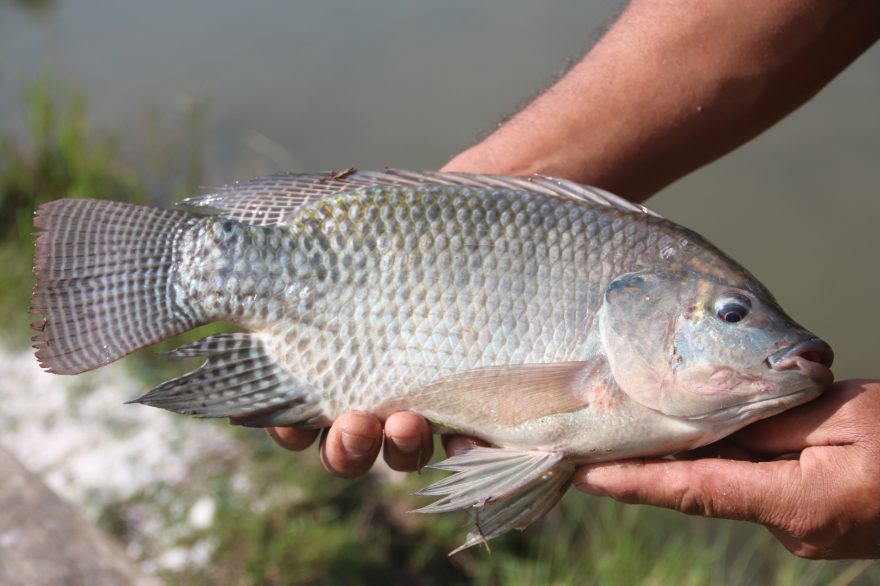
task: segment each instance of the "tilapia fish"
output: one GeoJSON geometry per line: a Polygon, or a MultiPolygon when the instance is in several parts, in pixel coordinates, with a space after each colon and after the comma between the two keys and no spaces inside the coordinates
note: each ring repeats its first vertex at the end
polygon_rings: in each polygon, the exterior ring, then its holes
{"type": "Polygon", "coordinates": [[[508,177],[405,171],[349,172],[278,175],[230,185],[165,210],[111,201],[72,199],[49,202],[38,209],[32,312],[42,316],[35,339],[39,363],[51,373],[73,374],[97,368],[144,346],[215,320],[234,322],[249,332],[213,335],[177,349],[174,355],[207,358],[199,369],[154,388],[136,402],[200,417],[227,417],[243,425],[319,427],[354,409],[385,417],[399,409],[421,413],[439,430],[475,435],[496,447],[474,449],[435,465],[456,473],[420,492],[441,498],[420,511],[470,510],[475,525],[463,548],[530,524],[557,504],[578,464],[637,456],[666,455],[710,443],[752,422],[813,399],[832,383],[830,347],[787,317],[769,292],[748,272],[695,233],[602,190],[544,176],[508,177]]]}

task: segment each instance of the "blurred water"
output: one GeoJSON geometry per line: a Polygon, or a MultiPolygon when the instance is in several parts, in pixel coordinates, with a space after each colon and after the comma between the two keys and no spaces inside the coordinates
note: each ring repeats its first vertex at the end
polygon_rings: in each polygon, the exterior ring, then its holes
{"type": "MultiPolygon", "coordinates": [[[[206,145],[210,180],[219,181],[271,171],[361,167],[435,168],[529,98],[594,41],[619,8],[620,2],[457,0],[430,3],[389,0],[368,3],[340,0],[317,3],[208,1],[99,2],[95,0],[59,1],[35,12],[0,0],[0,127],[20,127],[20,87],[47,65],[57,77],[75,82],[85,90],[97,125],[113,129],[128,128],[150,108],[173,112],[194,97],[209,100],[206,145]]],[[[880,293],[874,223],[880,209],[880,115],[880,48],[875,47],[809,104],[748,146],[668,188],[650,202],[659,212],[701,232],[759,275],[796,319],[828,340],[837,349],[837,377],[880,375],[875,339],[880,328],[880,293]]]]}

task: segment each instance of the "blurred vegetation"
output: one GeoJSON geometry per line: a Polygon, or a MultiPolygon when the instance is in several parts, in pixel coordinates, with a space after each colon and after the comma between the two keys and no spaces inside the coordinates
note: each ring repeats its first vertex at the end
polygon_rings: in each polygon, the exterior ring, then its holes
{"type": "Polygon", "coordinates": [[[43,14],[49,11],[56,6],[58,0],[5,0],[21,9],[37,14],[43,14]]]}
{"type": "Polygon", "coordinates": [[[776,584],[780,585],[871,584],[880,578],[880,568],[861,562],[810,562],[792,557],[764,529],[729,521],[709,521],[651,508],[622,505],[572,492],[541,523],[523,532],[516,532],[490,542],[491,552],[477,546],[449,558],[445,555],[460,544],[466,532],[466,515],[425,516],[406,513],[425,504],[427,499],[411,496],[414,491],[442,476],[434,471],[387,480],[380,473],[354,482],[329,477],[311,453],[290,456],[264,438],[246,434],[242,458],[251,486],[246,499],[232,495],[227,477],[219,476],[211,489],[219,503],[214,526],[204,534],[216,544],[211,566],[163,576],[171,583],[206,585],[219,583],[258,585],[340,584],[439,585],[443,584],[630,585],[776,584]]]}
{"type": "MultiPolygon", "coordinates": [[[[476,547],[448,559],[446,553],[458,545],[466,533],[465,516],[421,516],[406,513],[426,503],[411,493],[440,475],[430,471],[420,475],[376,474],[357,481],[336,480],[325,473],[312,452],[294,455],[279,449],[255,430],[235,429],[243,451],[232,461],[205,462],[198,486],[186,494],[162,495],[163,488],[105,508],[100,522],[123,541],[131,541],[133,528],[125,507],[166,507],[164,517],[179,530],[179,546],[207,545],[210,557],[208,565],[161,571],[168,584],[298,585],[307,584],[574,584],[836,584],[880,583],[880,567],[870,562],[809,562],[791,557],[763,528],[725,521],[709,521],[645,507],[625,506],[573,492],[542,522],[523,533],[515,533],[491,542],[491,552],[476,547]],[[217,507],[209,527],[180,529],[182,513],[194,498],[209,496],[217,507]]],[[[189,192],[202,180],[201,152],[205,105],[195,100],[179,130],[164,130],[156,113],[149,114],[144,132],[128,132],[126,139],[153,156],[139,157],[139,166],[128,163],[117,137],[91,130],[82,92],[60,89],[45,78],[31,87],[24,97],[25,136],[16,135],[9,129],[0,129],[0,263],[0,309],[6,317],[6,338],[19,339],[31,284],[31,216],[38,203],[61,197],[101,197],[134,201],[151,201],[189,192]]],[[[162,553],[144,550],[140,555],[147,561],[162,553]]],[[[157,372],[151,368],[148,376],[154,383],[157,372]]]]}
{"type": "Polygon", "coordinates": [[[5,323],[15,342],[20,341],[26,325],[27,315],[25,310],[31,287],[32,245],[32,216],[37,205],[50,200],[65,197],[101,197],[142,201],[145,196],[134,170],[123,164],[116,155],[118,148],[113,138],[89,136],[85,100],[80,92],[61,92],[61,98],[49,80],[45,78],[27,89],[24,98],[23,116],[25,121],[26,136],[17,136],[8,129],[0,138],[0,262],[4,268],[0,275],[0,310],[7,319],[5,323]]]}
{"type": "Polygon", "coordinates": [[[119,138],[116,134],[98,132],[90,127],[85,98],[82,92],[56,84],[47,73],[27,88],[23,97],[22,116],[25,130],[23,135],[0,127],[0,263],[5,268],[0,274],[0,312],[8,318],[5,324],[11,335],[4,337],[7,343],[21,343],[27,330],[28,315],[25,311],[32,286],[33,237],[32,219],[35,208],[50,200],[69,197],[101,198],[143,203],[173,199],[183,194],[192,194],[202,182],[201,140],[206,108],[203,101],[193,100],[187,105],[181,130],[175,133],[166,130],[161,117],[154,113],[147,117],[137,139],[143,152],[136,157],[140,164],[136,167],[123,156],[119,138]]]}

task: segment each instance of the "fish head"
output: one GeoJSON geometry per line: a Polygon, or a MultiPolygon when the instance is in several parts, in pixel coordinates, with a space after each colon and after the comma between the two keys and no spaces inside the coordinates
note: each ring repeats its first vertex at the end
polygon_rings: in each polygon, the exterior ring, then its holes
{"type": "Polygon", "coordinates": [[[775,414],[816,397],[831,385],[833,376],[830,370],[833,354],[829,346],[788,317],[769,293],[753,277],[726,280],[718,276],[683,271],[645,271],[627,274],[615,279],[606,289],[600,319],[602,341],[615,382],[629,397],[643,405],[667,415],[722,425],[739,426],[775,414]]]}

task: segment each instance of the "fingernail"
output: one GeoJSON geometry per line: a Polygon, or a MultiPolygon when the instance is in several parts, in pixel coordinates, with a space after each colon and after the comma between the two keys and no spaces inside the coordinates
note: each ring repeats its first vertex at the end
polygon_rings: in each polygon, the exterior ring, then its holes
{"type": "Polygon", "coordinates": [[[372,438],[351,433],[346,431],[342,431],[341,438],[343,446],[348,454],[356,457],[365,455],[371,452],[376,445],[376,441],[372,438]]]}
{"type": "Polygon", "coordinates": [[[584,492],[596,496],[609,496],[607,488],[609,481],[614,479],[615,473],[625,468],[631,468],[639,466],[640,462],[634,461],[632,462],[621,462],[597,464],[584,468],[578,476],[576,483],[576,487],[584,492]]]}
{"type": "Polygon", "coordinates": [[[421,436],[409,436],[405,437],[395,438],[394,443],[395,446],[400,452],[408,454],[418,451],[421,447],[421,436]]]}
{"type": "Polygon", "coordinates": [[[603,474],[602,467],[598,468],[592,468],[588,469],[580,475],[579,479],[576,483],[576,488],[594,496],[607,496],[608,493],[601,485],[602,476],[608,476],[603,474]]]}

